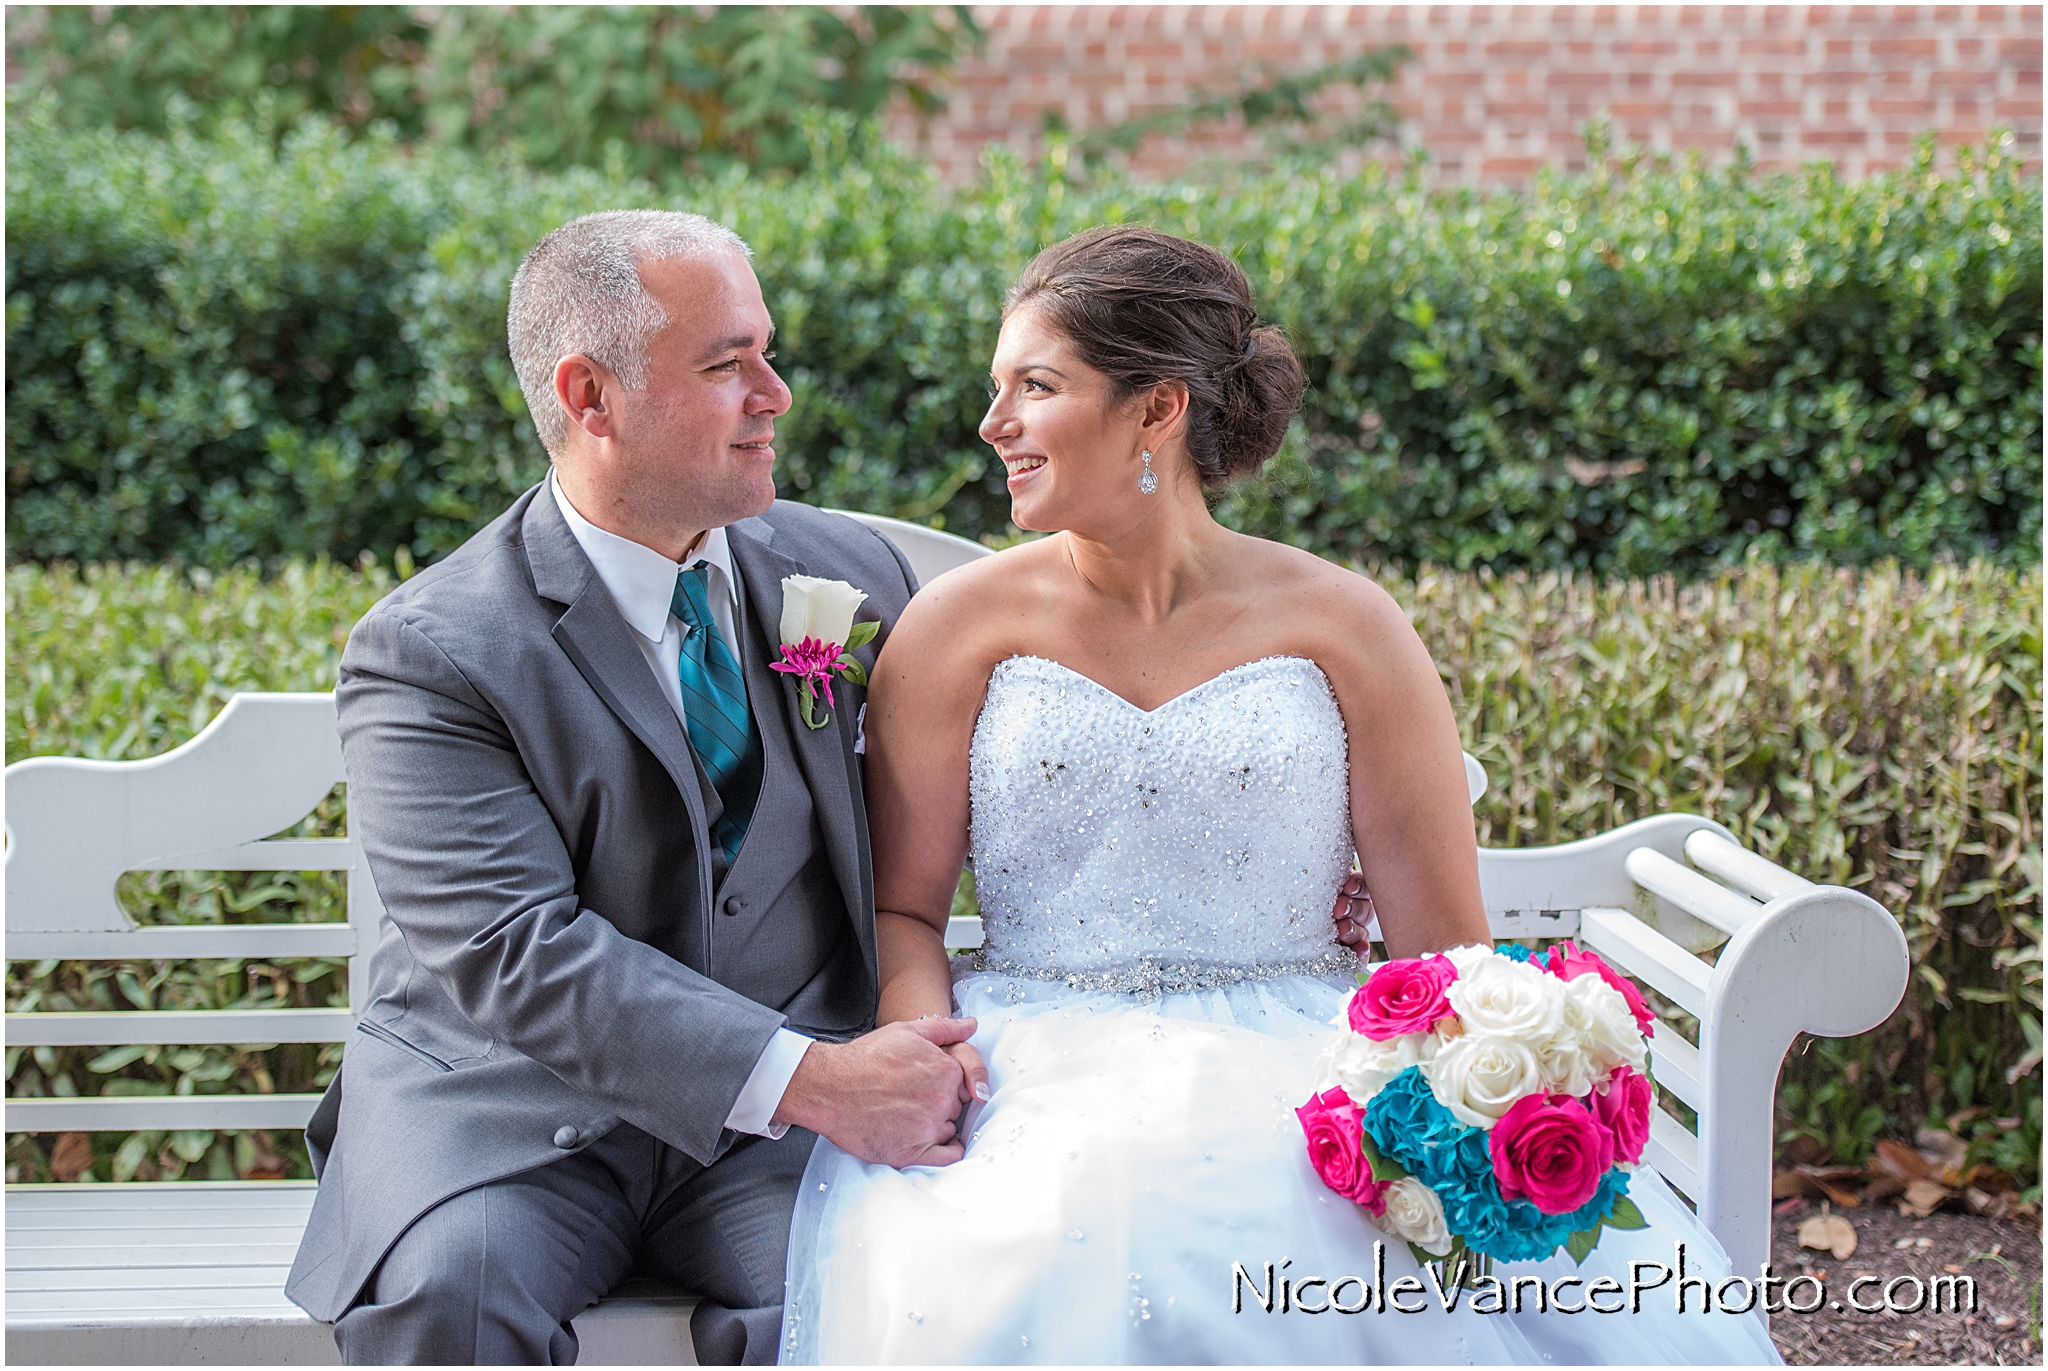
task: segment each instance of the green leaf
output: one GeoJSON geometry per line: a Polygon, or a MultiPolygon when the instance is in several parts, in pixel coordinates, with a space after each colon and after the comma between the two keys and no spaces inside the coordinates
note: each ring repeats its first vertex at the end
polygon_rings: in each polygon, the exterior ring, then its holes
{"type": "Polygon", "coordinates": [[[1597,1244],[1602,1224],[1596,1224],[1593,1228],[1570,1235],[1565,1245],[1566,1250],[1576,1264],[1583,1264],[1586,1257],[1592,1253],[1597,1244]]]}
{"type": "Polygon", "coordinates": [[[843,646],[849,651],[865,645],[875,639],[880,627],[879,621],[869,620],[854,623],[843,646]]]}
{"type": "Polygon", "coordinates": [[[1626,1196],[1617,1196],[1616,1202],[1611,1212],[1603,1222],[1604,1226],[1626,1231],[1647,1228],[1649,1223],[1635,1203],[1626,1196]]]}
{"type": "Polygon", "coordinates": [[[172,1132],[169,1137],[169,1145],[172,1151],[187,1163],[193,1163],[202,1159],[213,1143],[214,1133],[208,1130],[183,1130],[172,1132]]]}
{"type": "Polygon", "coordinates": [[[92,1059],[88,1064],[88,1070],[96,1073],[105,1074],[116,1072],[149,1054],[153,1048],[147,1045],[134,1044],[116,1047],[92,1059]]]}
{"type": "Polygon", "coordinates": [[[866,686],[869,679],[865,668],[858,660],[848,656],[842,656],[834,665],[844,679],[857,686],[866,686]]]}
{"type": "Polygon", "coordinates": [[[1362,1151],[1371,1169],[1373,1179],[1377,1182],[1387,1182],[1409,1176],[1409,1172],[1397,1162],[1381,1153],[1370,1133],[1361,1128],[1361,1143],[1362,1151]]]}

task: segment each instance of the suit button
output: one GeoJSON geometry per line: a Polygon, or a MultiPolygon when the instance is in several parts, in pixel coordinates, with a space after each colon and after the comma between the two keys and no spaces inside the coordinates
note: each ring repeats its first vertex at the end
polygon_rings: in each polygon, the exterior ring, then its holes
{"type": "Polygon", "coordinates": [[[745,898],[740,896],[734,896],[728,898],[724,903],[724,913],[729,916],[737,916],[747,908],[747,902],[745,898]]]}
{"type": "Polygon", "coordinates": [[[553,1136],[553,1142],[556,1147],[562,1149],[569,1149],[575,1147],[579,1140],[579,1132],[575,1127],[565,1125],[558,1129],[553,1136]]]}

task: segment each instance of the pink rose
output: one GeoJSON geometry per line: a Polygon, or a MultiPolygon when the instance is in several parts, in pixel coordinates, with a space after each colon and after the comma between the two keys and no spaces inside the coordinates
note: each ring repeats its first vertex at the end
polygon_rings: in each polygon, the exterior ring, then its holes
{"type": "Polygon", "coordinates": [[[1641,1032],[1648,1033],[1656,1019],[1631,981],[1617,972],[1595,953],[1580,949],[1572,940],[1566,940],[1550,948],[1544,968],[1565,981],[1587,974],[1596,974],[1623,996],[1641,1032]]]}
{"type": "Polygon", "coordinates": [[[1649,1134],[1650,1111],[1653,1106],[1653,1088],[1648,1078],[1623,1065],[1616,1067],[1603,1088],[1597,1088],[1583,1100],[1585,1107],[1612,1135],[1616,1157],[1631,1164],[1639,1162],[1649,1134]]]}
{"type": "Polygon", "coordinates": [[[1457,976],[1456,967],[1445,957],[1400,959],[1379,967],[1352,996],[1348,1005],[1348,1020],[1352,1030],[1378,1042],[1431,1030],[1440,1020],[1453,1014],[1445,993],[1457,976]]]}
{"type": "Polygon", "coordinates": [[[1577,1100],[1569,1096],[1536,1094],[1519,1099],[1498,1121],[1489,1138],[1494,1174],[1504,1199],[1526,1198],[1545,1214],[1566,1214],[1591,1201],[1614,1160],[1614,1136],[1577,1100]]]}
{"type": "Polygon", "coordinates": [[[1377,1217],[1384,1213],[1383,1184],[1374,1181],[1362,1148],[1362,1113],[1342,1088],[1331,1088],[1295,1110],[1306,1135],[1308,1155],[1317,1174],[1332,1191],[1366,1208],[1377,1217]]]}

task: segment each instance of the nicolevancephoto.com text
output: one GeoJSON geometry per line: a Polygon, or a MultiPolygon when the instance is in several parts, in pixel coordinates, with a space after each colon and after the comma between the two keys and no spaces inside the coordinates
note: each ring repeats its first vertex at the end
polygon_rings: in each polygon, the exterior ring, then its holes
{"type": "Polygon", "coordinates": [[[1374,1242],[1373,1273],[1333,1275],[1289,1272],[1293,1259],[1264,1263],[1256,1274],[1239,1261],[1231,1267],[1232,1311],[1299,1314],[1421,1313],[1433,1307],[1454,1312],[1464,1301],[1472,1313],[1641,1313],[1646,1295],[1669,1298],[1678,1312],[1746,1314],[1760,1307],[1767,1313],[1812,1314],[1827,1306],[1837,1313],[1977,1313],[1978,1295],[1974,1277],[1859,1276],[1838,1296],[1830,1296],[1824,1279],[1813,1274],[1779,1277],[1766,1262],[1755,1279],[1733,1274],[1715,1282],[1688,1269],[1685,1242],[1675,1242],[1672,1262],[1631,1261],[1626,1284],[1611,1277],[1516,1275],[1505,1280],[1489,1274],[1468,1280],[1465,1262],[1423,1264],[1423,1275],[1386,1279],[1386,1243],[1374,1242]]]}

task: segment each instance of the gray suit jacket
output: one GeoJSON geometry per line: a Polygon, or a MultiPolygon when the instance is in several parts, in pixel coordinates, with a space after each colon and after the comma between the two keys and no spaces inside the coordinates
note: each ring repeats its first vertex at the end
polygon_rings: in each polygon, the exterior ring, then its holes
{"type": "Polygon", "coordinates": [[[890,627],[916,587],[910,568],[887,540],[846,518],[785,501],[727,530],[742,589],[738,650],[765,752],[762,798],[730,873],[717,868],[708,834],[718,803],[624,618],[542,485],[452,554],[385,597],[351,632],[336,694],[352,823],[388,913],[372,958],[370,1003],[306,1135],[322,1183],[286,1292],[317,1319],[333,1320],[349,1306],[392,1243],[421,1213],[458,1192],[548,1163],[627,1121],[707,1164],[733,1142],[723,1124],[763,1048],[780,1025],[841,1038],[871,1027],[878,997],[873,892],[854,730],[865,692],[843,685],[827,728],[802,725],[791,680],[771,671],[785,574],[846,579],[870,595],[860,614],[890,627]]]}

